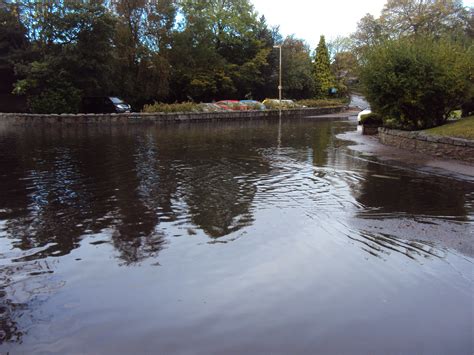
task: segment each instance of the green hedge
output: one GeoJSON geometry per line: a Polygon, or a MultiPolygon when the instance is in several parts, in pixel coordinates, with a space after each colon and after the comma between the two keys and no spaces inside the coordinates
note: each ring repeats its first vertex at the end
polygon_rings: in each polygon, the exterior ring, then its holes
{"type": "Polygon", "coordinates": [[[458,108],[468,99],[474,71],[474,63],[473,48],[467,49],[459,45],[447,41],[424,38],[415,39],[403,39],[395,41],[389,41],[373,48],[366,54],[361,72],[361,80],[364,87],[366,97],[374,111],[386,118],[386,123],[390,125],[405,129],[422,129],[440,125],[446,121],[452,111],[458,108]]]}

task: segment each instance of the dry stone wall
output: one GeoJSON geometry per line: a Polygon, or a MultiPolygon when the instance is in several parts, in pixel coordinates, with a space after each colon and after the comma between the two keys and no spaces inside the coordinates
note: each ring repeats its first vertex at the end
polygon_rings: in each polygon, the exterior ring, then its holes
{"type": "Polygon", "coordinates": [[[381,143],[403,149],[405,149],[422,153],[437,157],[461,160],[467,162],[474,163],[474,140],[469,140],[456,138],[428,135],[421,132],[409,131],[403,131],[384,128],[379,128],[378,136],[381,143]]]}

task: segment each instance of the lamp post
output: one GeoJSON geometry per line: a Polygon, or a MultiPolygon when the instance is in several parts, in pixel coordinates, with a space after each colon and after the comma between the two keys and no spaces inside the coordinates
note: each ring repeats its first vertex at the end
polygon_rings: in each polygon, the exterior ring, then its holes
{"type": "Polygon", "coordinates": [[[279,92],[279,106],[281,111],[282,88],[282,45],[276,45],[272,47],[275,48],[279,48],[279,84],[278,88],[279,92]]]}

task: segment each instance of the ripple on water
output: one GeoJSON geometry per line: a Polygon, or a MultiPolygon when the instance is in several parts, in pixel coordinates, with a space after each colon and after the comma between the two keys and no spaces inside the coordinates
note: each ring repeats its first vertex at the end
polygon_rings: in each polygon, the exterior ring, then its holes
{"type": "MultiPolygon", "coordinates": [[[[360,353],[390,351],[393,347],[368,349],[353,340],[370,337],[375,333],[402,346],[411,334],[429,349],[448,344],[467,344],[466,339],[456,339],[468,323],[464,309],[473,283],[465,273],[472,260],[473,190],[470,183],[398,169],[359,158],[334,137],[336,133],[355,128],[353,124],[296,120],[282,122],[276,121],[185,126],[115,127],[105,131],[98,128],[51,130],[1,132],[0,147],[11,146],[0,159],[0,342],[24,343],[16,349],[42,350],[59,342],[65,349],[77,339],[84,339],[84,349],[100,353],[105,340],[119,349],[134,343],[136,351],[157,339],[170,341],[170,349],[184,349],[183,337],[194,343],[196,353],[226,352],[234,340],[260,345],[263,353],[278,339],[286,340],[277,348],[284,353],[295,352],[294,344],[307,344],[310,350],[333,338],[327,352],[347,343],[360,353]],[[413,316],[429,324],[446,337],[440,346],[422,325],[413,325],[413,316]],[[60,337],[64,320],[75,322],[67,337],[60,337]],[[449,303],[451,307],[433,312],[430,306],[449,303]],[[286,334],[269,341],[268,334],[286,334]],[[42,341],[31,345],[35,336],[42,341]]],[[[159,343],[154,351],[165,352],[159,343]]]]}

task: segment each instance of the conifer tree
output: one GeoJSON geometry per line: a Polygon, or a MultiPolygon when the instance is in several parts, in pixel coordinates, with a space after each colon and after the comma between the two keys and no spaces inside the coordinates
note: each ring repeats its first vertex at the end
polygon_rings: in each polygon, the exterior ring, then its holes
{"type": "Polygon", "coordinates": [[[326,45],[325,38],[322,34],[319,43],[316,50],[314,68],[314,75],[316,87],[316,95],[320,97],[328,96],[329,92],[329,89],[334,86],[335,80],[330,67],[330,63],[328,49],[326,45]]]}

